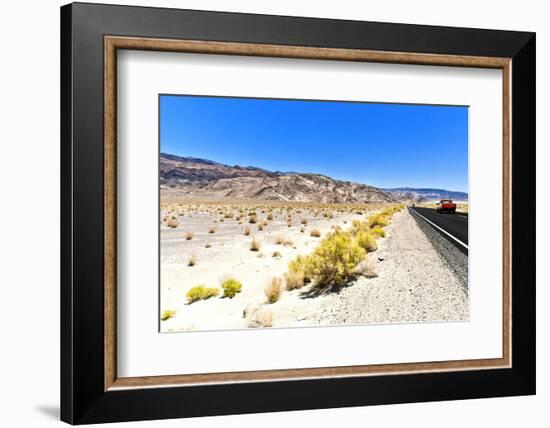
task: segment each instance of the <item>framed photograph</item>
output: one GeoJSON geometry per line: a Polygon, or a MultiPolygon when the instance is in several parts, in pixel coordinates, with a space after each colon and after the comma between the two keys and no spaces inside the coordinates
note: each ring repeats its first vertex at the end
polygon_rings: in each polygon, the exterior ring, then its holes
{"type": "Polygon", "coordinates": [[[75,424],[535,394],[535,37],[533,33],[75,3],[61,8],[61,189],[62,195],[61,368],[61,420],[75,424]]]}

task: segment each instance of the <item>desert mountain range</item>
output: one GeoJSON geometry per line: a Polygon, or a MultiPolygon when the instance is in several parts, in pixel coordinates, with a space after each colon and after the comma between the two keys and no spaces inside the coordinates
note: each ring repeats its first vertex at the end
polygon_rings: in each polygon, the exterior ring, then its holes
{"type": "Polygon", "coordinates": [[[322,203],[373,203],[394,202],[412,194],[414,189],[388,189],[384,190],[368,185],[338,180],[324,175],[311,173],[270,171],[252,166],[229,166],[209,160],[160,153],[160,188],[177,188],[179,192],[192,196],[245,198],[297,202],[322,203]]]}
{"type": "Polygon", "coordinates": [[[302,173],[293,172],[289,173],[275,172],[253,167],[230,166],[203,159],[184,157],[161,153],[160,158],[160,179],[161,187],[176,187],[186,191],[189,195],[263,199],[270,200],[321,203],[342,203],[393,202],[394,198],[376,187],[334,179],[320,174],[302,173]]]}

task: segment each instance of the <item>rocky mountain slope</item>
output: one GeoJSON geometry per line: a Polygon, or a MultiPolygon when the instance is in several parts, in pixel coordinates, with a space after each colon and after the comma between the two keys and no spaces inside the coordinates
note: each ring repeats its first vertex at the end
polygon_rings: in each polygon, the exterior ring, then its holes
{"type": "Polygon", "coordinates": [[[261,168],[223,165],[209,160],[184,157],[161,153],[160,160],[160,178],[161,188],[177,188],[187,194],[194,196],[253,198],[269,200],[321,203],[368,203],[395,202],[394,198],[376,187],[333,179],[324,175],[307,173],[288,173],[268,171],[261,168]]]}
{"type": "Polygon", "coordinates": [[[456,191],[451,191],[443,189],[425,188],[418,188],[402,187],[400,188],[387,188],[382,190],[396,199],[402,201],[425,202],[449,198],[457,201],[468,201],[468,193],[456,191]]]}

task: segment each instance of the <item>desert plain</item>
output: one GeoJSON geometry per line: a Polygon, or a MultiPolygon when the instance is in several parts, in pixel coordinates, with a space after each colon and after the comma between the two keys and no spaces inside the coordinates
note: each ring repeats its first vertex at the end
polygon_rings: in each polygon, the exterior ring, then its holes
{"type": "Polygon", "coordinates": [[[171,189],[162,189],[160,212],[160,331],[167,332],[344,325],[357,325],[378,323],[468,321],[468,301],[467,256],[459,252],[438,234],[417,220],[405,206],[395,203],[310,203],[231,198],[199,198],[179,193],[171,189]],[[291,263],[315,252],[328,237],[350,235],[380,215],[386,215],[387,222],[358,263],[354,262],[354,274],[339,283],[322,286],[315,282],[289,276],[291,263]],[[228,297],[221,285],[229,278],[238,282],[241,290],[228,297]],[[197,288],[211,290],[210,294],[193,297],[197,288]]]}

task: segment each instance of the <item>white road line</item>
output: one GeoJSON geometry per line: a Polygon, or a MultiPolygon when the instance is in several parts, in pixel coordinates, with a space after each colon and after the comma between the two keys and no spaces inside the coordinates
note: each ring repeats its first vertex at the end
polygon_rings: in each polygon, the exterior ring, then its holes
{"type": "Polygon", "coordinates": [[[426,221],[445,234],[457,242],[468,250],[468,245],[465,244],[454,236],[449,233],[419,213],[415,210],[414,209],[410,210],[412,211],[426,221]]]}

